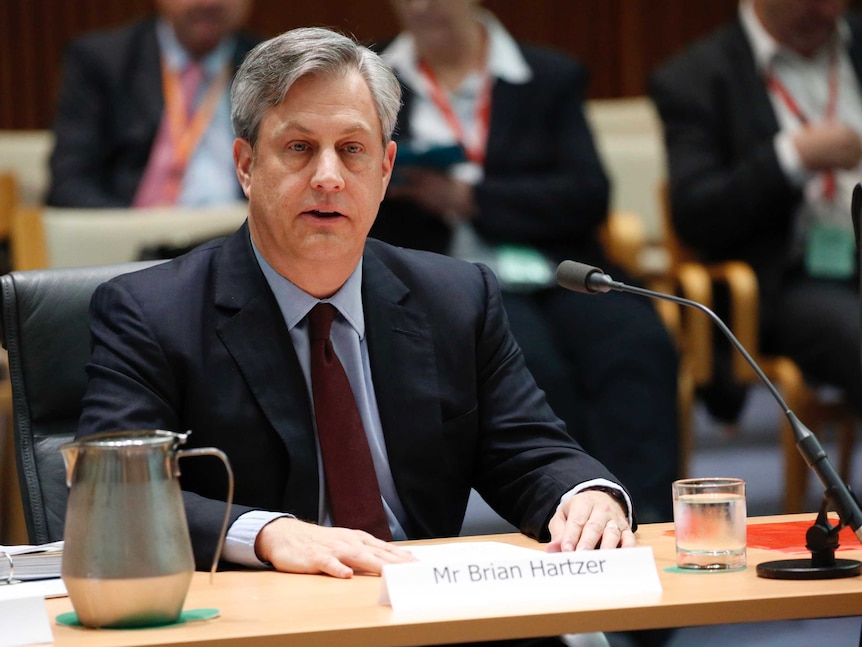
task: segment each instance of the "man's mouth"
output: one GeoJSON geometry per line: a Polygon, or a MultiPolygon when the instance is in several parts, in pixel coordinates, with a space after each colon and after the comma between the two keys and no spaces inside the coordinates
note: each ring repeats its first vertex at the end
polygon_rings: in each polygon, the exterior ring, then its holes
{"type": "Polygon", "coordinates": [[[334,211],[310,210],[306,212],[316,217],[326,219],[339,217],[343,215],[340,212],[334,211]]]}

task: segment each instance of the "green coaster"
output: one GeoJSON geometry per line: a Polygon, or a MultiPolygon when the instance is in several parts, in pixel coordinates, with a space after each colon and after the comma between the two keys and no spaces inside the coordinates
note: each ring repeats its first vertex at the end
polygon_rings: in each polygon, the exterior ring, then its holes
{"type": "MultiPolygon", "coordinates": [[[[165,627],[176,626],[196,621],[207,620],[217,617],[220,613],[218,609],[214,608],[200,608],[182,611],[177,621],[172,623],[143,626],[117,627],[112,627],[109,629],[146,629],[156,627],[165,627]]],[[[82,627],[77,615],[75,612],[68,612],[56,616],[56,622],[61,625],[76,627],[82,627]]]]}
{"type": "Polygon", "coordinates": [[[664,572],[673,573],[696,574],[710,574],[731,573],[740,572],[746,570],[746,566],[734,569],[695,569],[681,568],[677,566],[663,568],[664,572]]]}

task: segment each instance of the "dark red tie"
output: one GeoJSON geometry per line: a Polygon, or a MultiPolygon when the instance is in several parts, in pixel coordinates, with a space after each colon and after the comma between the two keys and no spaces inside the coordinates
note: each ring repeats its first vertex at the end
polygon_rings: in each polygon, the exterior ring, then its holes
{"type": "Polygon", "coordinates": [[[335,307],[327,303],[318,303],[309,314],[309,332],[311,344],[311,378],[314,406],[326,485],[333,522],[336,526],[363,530],[389,542],[392,538],[385,513],[369,447],[360,416],[346,373],[334,350],[329,336],[332,322],[337,312],[335,307]]]}

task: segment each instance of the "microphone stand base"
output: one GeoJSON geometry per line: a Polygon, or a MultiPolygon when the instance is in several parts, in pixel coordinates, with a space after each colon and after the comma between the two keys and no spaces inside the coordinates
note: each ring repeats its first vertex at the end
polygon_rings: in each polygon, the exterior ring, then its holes
{"type": "Polygon", "coordinates": [[[862,562],[856,560],[842,559],[835,559],[831,565],[814,565],[812,559],[800,558],[765,562],[757,565],[756,570],[757,576],[774,579],[799,580],[833,579],[854,577],[862,574],[862,562]]]}
{"type": "Polygon", "coordinates": [[[841,500],[836,496],[834,488],[827,488],[815,523],[806,531],[806,547],[811,551],[811,557],[766,562],[756,565],[757,576],[774,579],[799,580],[834,579],[854,577],[862,574],[862,561],[835,558],[835,552],[839,547],[839,532],[845,526],[844,521],[846,512],[841,500]],[[833,526],[827,514],[831,508],[839,512],[839,522],[833,526]]]}

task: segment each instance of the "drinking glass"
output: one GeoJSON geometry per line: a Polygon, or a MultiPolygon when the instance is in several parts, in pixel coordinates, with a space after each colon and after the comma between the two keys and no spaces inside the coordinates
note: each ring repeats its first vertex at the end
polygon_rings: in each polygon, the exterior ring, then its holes
{"type": "Polygon", "coordinates": [[[737,478],[694,478],[674,481],[673,488],[674,530],[676,545],[677,566],[683,569],[716,571],[740,569],[746,565],[746,508],[744,480],[737,478]]]}

